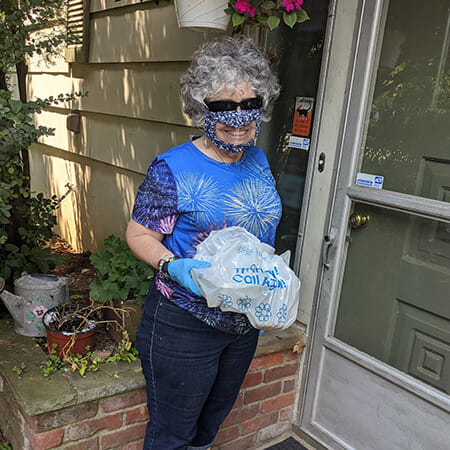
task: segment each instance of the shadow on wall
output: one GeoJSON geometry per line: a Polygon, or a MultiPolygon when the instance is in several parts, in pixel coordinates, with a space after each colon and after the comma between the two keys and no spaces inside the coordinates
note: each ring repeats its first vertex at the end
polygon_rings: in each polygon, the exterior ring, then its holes
{"type": "Polygon", "coordinates": [[[178,30],[172,5],[156,7],[147,3],[142,5],[92,13],[91,22],[91,64],[70,64],[71,74],[34,72],[30,73],[29,98],[38,97],[43,98],[67,92],[88,92],[88,96],[36,116],[36,124],[56,127],[55,136],[43,138],[31,148],[33,189],[49,195],[63,195],[67,181],[77,185],[77,191],[62,202],[58,212],[58,232],[79,251],[96,249],[107,235],[112,233],[123,237],[134,201],[135,194],[151,160],[158,154],[187,140],[198,132],[183,113],[178,93],[179,78],[188,66],[191,55],[201,41],[209,37],[206,33],[178,30]],[[69,109],[79,109],[81,114],[81,131],[78,135],[66,129],[65,122],[69,109]]]}
{"type": "Polygon", "coordinates": [[[50,195],[60,196],[66,191],[65,184],[69,180],[77,185],[77,190],[64,199],[57,210],[58,225],[55,231],[67,239],[77,251],[96,250],[105,237],[111,234],[115,234],[123,237],[133,204],[135,192],[143,176],[102,163],[78,157],[44,145],[37,144],[32,147],[32,162],[33,167],[32,188],[37,191],[42,191],[50,195]]]}

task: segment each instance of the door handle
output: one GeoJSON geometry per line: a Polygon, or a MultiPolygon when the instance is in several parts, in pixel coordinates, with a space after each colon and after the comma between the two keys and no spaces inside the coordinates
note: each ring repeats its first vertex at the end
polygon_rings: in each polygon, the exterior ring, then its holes
{"type": "Polygon", "coordinates": [[[332,245],[333,246],[334,245],[336,238],[336,230],[335,228],[331,228],[328,234],[324,235],[323,239],[322,254],[322,262],[324,266],[327,270],[331,268],[331,264],[328,259],[329,255],[329,251],[332,245]]]}
{"type": "Polygon", "coordinates": [[[350,215],[349,222],[350,226],[354,229],[366,227],[370,221],[370,217],[367,213],[363,212],[355,212],[350,215]]]}

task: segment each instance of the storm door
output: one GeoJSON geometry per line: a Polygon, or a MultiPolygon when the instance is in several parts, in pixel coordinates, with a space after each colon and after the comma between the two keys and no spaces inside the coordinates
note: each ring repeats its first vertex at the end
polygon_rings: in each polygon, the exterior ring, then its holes
{"type": "Polygon", "coordinates": [[[301,426],[307,433],[331,448],[382,449],[447,449],[450,444],[450,219],[450,0],[393,0],[389,1],[361,1],[361,21],[356,32],[357,46],[336,188],[331,207],[328,233],[324,237],[324,266],[301,426]]]}

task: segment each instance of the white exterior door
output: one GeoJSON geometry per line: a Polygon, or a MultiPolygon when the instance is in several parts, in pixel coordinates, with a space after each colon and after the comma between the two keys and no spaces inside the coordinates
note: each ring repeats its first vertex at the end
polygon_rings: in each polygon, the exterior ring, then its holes
{"type": "Polygon", "coordinates": [[[354,34],[353,64],[349,76],[335,167],[334,188],[331,193],[322,256],[322,267],[312,328],[309,358],[303,379],[304,393],[299,428],[329,448],[382,449],[450,449],[450,91],[450,0],[389,0],[361,1],[354,34]]]}

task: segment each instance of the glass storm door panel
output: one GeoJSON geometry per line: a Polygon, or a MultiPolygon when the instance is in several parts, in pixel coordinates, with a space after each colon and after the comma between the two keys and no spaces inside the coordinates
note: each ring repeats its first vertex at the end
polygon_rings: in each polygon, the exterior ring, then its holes
{"type": "Polygon", "coordinates": [[[390,2],[368,124],[368,130],[363,152],[361,172],[384,176],[383,189],[450,202],[450,59],[449,55],[450,27],[450,6],[447,0],[431,0],[426,2],[415,0],[406,2],[395,0],[390,2]]]}
{"type": "MultiPolygon", "coordinates": [[[[445,392],[450,393],[450,224],[422,218],[356,203],[351,217],[354,227],[361,218],[369,221],[349,232],[347,259],[335,329],[335,337],[445,392]]],[[[450,202],[450,79],[449,36],[450,2],[434,0],[424,3],[418,0],[392,0],[389,5],[385,31],[363,150],[360,172],[384,177],[383,189],[450,202]]]]}
{"type": "Polygon", "coordinates": [[[347,0],[345,6],[360,7],[353,36],[352,69],[348,79],[348,95],[343,113],[335,191],[330,195],[329,220],[324,237],[323,261],[314,327],[310,348],[300,429],[334,449],[427,448],[447,448],[450,441],[450,263],[450,0],[431,0],[425,3],[418,0],[347,0]]]}
{"type": "Polygon", "coordinates": [[[262,33],[260,41],[272,59],[272,68],[278,75],[281,86],[281,95],[275,103],[271,121],[263,124],[258,139],[258,144],[265,152],[277,184],[283,207],[283,215],[277,231],[275,249],[280,253],[288,249],[293,253],[290,261],[294,261],[294,253],[296,249],[299,230],[299,224],[308,166],[312,144],[311,142],[308,149],[289,147],[289,138],[292,132],[295,114],[300,115],[296,110],[296,99],[300,97],[313,98],[313,103],[310,115],[309,137],[311,137],[312,124],[316,103],[322,57],[322,49],[327,22],[329,0],[305,1],[304,5],[311,19],[290,29],[283,25],[271,32],[262,33]]]}
{"type": "Polygon", "coordinates": [[[346,343],[419,379],[445,392],[450,394],[450,224],[418,217],[358,203],[354,208],[354,216],[370,218],[368,224],[351,231],[346,265],[335,331],[335,336],[346,343]]]}

